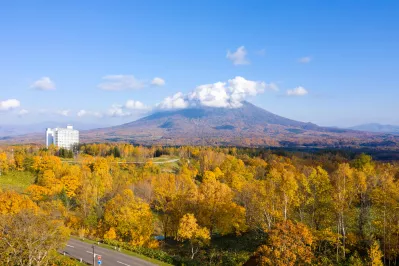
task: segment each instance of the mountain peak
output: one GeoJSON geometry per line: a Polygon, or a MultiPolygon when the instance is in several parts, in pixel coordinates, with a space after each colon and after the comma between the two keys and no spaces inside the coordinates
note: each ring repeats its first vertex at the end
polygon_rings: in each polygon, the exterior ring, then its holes
{"type": "Polygon", "coordinates": [[[261,139],[264,144],[267,139],[272,138],[279,139],[280,136],[287,135],[293,137],[297,137],[309,131],[320,132],[327,132],[328,130],[311,123],[307,123],[293,120],[274,114],[256,106],[251,103],[244,101],[241,107],[235,108],[227,108],[203,106],[193,106],[184,109],[166,110],[159,110],[145,117],[135,121],[108,129],[103,129],[100,135],[105,135],[109,137],[109,140],[125,140],[127,138],[142,142],[144,138],[146,143],[152,143],[163,140],[171,140],[175,143],[193,144],[204,138],[215,139],[219,142],[224,143],[231,143],[232,140],[238,140],[242,138],[261,139]]]}

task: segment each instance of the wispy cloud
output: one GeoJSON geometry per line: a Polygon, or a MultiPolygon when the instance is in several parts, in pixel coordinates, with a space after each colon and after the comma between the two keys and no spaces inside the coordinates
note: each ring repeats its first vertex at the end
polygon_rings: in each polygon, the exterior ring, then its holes
{"type": "Polygon", "coordinates": [[[103,77],[102,78],[103,82],[98,85],[99,88],[103,90],[113,91],[130,90],[134,90],[141,89],[147,87],[151,85],[156,86],[161,86],[165,85],[165,80],[159,77],[156,77],[150,81],[141,80],[132,75],[108,75],[103,77]]]}
{"type": "Polygon", "coordinates": [[[49,77],[42,77],[34,82],[31,86],[31,88],[44,91],[53,90],[55,90],[56,89],[55,84],[49,77]]]}
{"type": "Polygon", "coordinates": [[[55,112],[57,115],[64,116],[65,117],[69,116],[70,110],[59,110],[55,112]]]}
{"type": "Polygon", "coordinates": [[[77,116],[79,117],[90,116],[95,117],[99,117],[99,118],[103,116],[100,112],[95,112],[82,109],[83,110],[78,111],[77,116]]]}
{"type": "Polygon", "coordinates": [[[129,89],[140,89],[144,87],[145,83],[142,81],[137,79],[132,75],[107,75],[102,78],[104,82],[100,83],[98,86],[101,90],[117,91],[129,89]]]}
{"type": "Polygon", "coordinates": [[[90,117],[88,116],[100,118],[103,117],[125,117],[132,116],[144,113],[146,113],[152,109],[148,106],[139,101],[131,100],[127,100],[125,104],[114,104],[107,110],[103,112],[98,112],[82,109],[75,114],[79,117],[90,117]]]}
{"type": "Polygon", "coordinates": [[[308,94],[308,92],[304,87],[298,86],[300,87],[297,87],[293,89],[287,90],[286,94],[289,96],[303,96],[308,94]]]}
{"type": "Polygon", "coordinates": [[[242,46],[238,48],[237,49],[235,52],[231,52],[229,49],[227,52],[226,58],[230,60],[235,65],[245,65],[250,63],[248,59],[247,61],[246,55],[247,57],[247,51],[244,46],[242,46]]]}
{"type": "Polygon", "coordinates": [[[298,59],[298,62],[304,64],[310,63],[312,59],[310,56],[305,56],[307,57],[302,57],[298,59]]]}
{"type": "Polygon", "coordinates": [[[275,91],[279,91],[279,88],[277,84],[272,82],[273,83],[266,84],[266,89],[267,89],[275,91]]]}
{"type": "Polygon", "coordinates": [[[266,52],[266,49],[261,49],[256,51],[255,50],[255,54],[259,56],[265,56],[266,52]]]}
{"type": "Polygon", "coordinates": [[[30,113],[29,111],[25,109],[21,109],[18,113],[18,116],[21,117],[22,117],[30,113]]]}

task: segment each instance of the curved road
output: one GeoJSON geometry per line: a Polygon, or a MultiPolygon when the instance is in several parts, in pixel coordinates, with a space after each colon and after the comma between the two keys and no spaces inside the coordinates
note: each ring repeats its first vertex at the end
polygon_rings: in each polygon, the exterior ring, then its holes
{"type": "MultiPolygon", "coordinates": [[[[100,246],[94,244],[95,261],[95,265],[100,265],[98,262],[98,255],[101,255],[101,266],[143,266],[141,265],[150,266],[157,265],[138,258],[105,248],[102,248],[100,243],[100,246]]],[[[79,260],[81,259],[86,262],[92,265],[93,261],[93,253],[92,244],[90,244],[71,238],[64,249],[65,255],[75,258],[79,260]]]]}

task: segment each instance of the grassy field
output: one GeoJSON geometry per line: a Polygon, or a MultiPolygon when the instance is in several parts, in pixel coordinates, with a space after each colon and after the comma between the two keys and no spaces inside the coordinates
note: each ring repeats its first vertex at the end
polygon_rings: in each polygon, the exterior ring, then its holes
{"type": "Polygon", "coordinates": [[[180,158],[176,156],[162,155],[163,156],[153,158],[153,161],[156,162],[163,162],[172,160],[177,159],[178,159],[180,158]]]}
{"type": "Polygon", "coordinates": [[[35,177],[32,173],[28,172],[11,171],[6,174],[2,174],[0,177],[0,188],[7,190],[14,190],[21,193],[30,185],[34,183],[35,179],[35,177]]]}

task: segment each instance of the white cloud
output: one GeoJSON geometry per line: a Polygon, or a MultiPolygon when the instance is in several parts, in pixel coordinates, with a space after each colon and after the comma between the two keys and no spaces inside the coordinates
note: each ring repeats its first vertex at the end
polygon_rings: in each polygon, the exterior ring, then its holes
{"type": "Polygon", "coordinates": [[[286,92],[288,96],[303,96],[309,93],[308,92],[305,88],[304,88],[300,86],[298,87],[290,90],[286,90],[288,91],[286,92]]]}
{"type": "Polygon", "coordinates": [[[78,117],[91,116],[98,117],[102,117],[102,114],[98,112],[89,111],[83,109],[79,111],[78,111],[77,115],[78,117]]]}
{"type": "Polygon", "coordinates": [[[61,116],[65,116],[65,117],[69,116],[70,110],[60,110],[56,111],[56,114],[61,116]]]}
{"type": "Polygon", "coordinates": [[[137,79],[132,75],[108,75],[101,78],[105,81],[97,86],[103,90],[117,91],[129,89],[140,89],[146,86],[145,82],[142,81],[137,79]]]}
{"type": "Polygon", "coordinates": [[[184,95],[180,92],[179,92],[174,95],[166,98],[159,104],[157,106],[158,108],[163,109],[180,109],[188,107],[189,104],[187,100],[186,102],[186,96],[184,95]]]}
{"type": "Polygon", "coordinates": [[[246,58],[247,52],[244,46],[240,46],[235,52],[231,52],[229,49],[227,52],[226,58],[232,61],[234,65],[245,65],[250,63],[246,58]]]}
{"type": "Polygon", "coordinates": [[[15,99],[7,99],[9,100],[0,101],[0,111],[7,111],[20,107],[20,101],[19,101],[15,99]]]}
{"type": "Polygon", "coordinates": [[[128,100],[125,105],[124,107],[127,109],[136,110],[146,110],[150,109],[150,108],[141,102],[139,101],[132,100],[128,100]]]}
{"type": "Polygon", "coordinates": [[[165,84],[165,80],[161,78],[157,77],[156,77],[151,81],[151,85],[158,86],[164,86],[165,84]]]}
{"type": "Polygon", "coordinates": [[[35,88],[34,89],[46,91],[47,90],[55,90],[56,88],[54,82],[48,77],[43,77],[33,83],[31,86],[31,88],[35,88]]]}
{"type": "Polygon", "coordinates": [[[165,98],[157,107],[161,109],[179,109],[199,105],[213,107],[236,108],[241,107],[243,102],[250,96],[254,96],[260,93],[262,93],[267,89],[278,90],[277,86],[273,83],[269,84],[262,82],[247,80],[242,77],[238,76],[225,82],[218,82],[211,84],[200,85],[193,91],[185,95],[180,92],[170,97],[165,98]]]}
{"type": "Polygon", "coordinates": [[[26,115],[29,114],[29,111],[25,109],[21,109],[18,113],[18,117],[19,115],[21,117],[26,115]]]}
{"type": "Polygon", "coordinates": [[[123,117],[130,116],[133,114],[130,112],[125,110],[124,106],[123,105],[113,104],[110,109],[107,111],[107,115],[113,117],[123,117]]]}
{"type": "Polygon", "coordinates": [[[143,102],[132,100],[128,100],[124,105],[122,104],[113,104],[107,111],[103,112],[103,113],[90,111],[82,109],[77,114],[78,117],[90,116],[97,117],[102,117],[106,116],[113,117],[123,117],[132,116],[139,113],[144,111],[146,112],[150,110],[151,108],[142,103],[143,102]]]}
{"type": "Polygon", "coordinates": [[[313,59],[311,57],[307,56],[308,57],[303,57],[298,59],[298,62],[301,63],[305,64],[310,63],[310,61],[313,59]]]}

